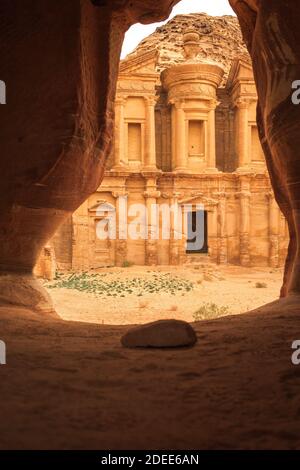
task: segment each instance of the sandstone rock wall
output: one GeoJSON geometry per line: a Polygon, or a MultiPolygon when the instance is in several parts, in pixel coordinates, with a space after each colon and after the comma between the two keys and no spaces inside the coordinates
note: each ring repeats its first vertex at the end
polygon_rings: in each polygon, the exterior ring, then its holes
{"type": "Polygon", "coordinates": [[[300,79],[300,55],[299,51],[300,33],[299,23],[300,19],[300,12],[298,2],[294,1],[274,0],[229,0],[238,15],[244,38],[252,58],[258,96],[258,109],[257,120],[260,135],[276,200],[288,222],[290,238],[289,252],[287,257],[282,296],[290,294],[299,294],[300,288],[300,220],[299,216],[300,208],[300,169],[299,160],[300,136],[299,132],[300,116],[300,107],[293,104],[292,99],[292,86],[294,81],[300,79]]]}
{"type": "Polygon", "coordinates": [[[105,162],[111,147],[113,131],[114,101],[120,53],[125,32],[132,23],[139,22],[155,22],[166,18],[177,0],[163,0],[158,3],[148,0],[93,0],[66,0],[62,2],[50,0],[1,0],[0,5],[0,75],[7,87],[7,105],[1,105],[0,122],[0,189],[0,303],[22,304],[42,310],[40,299],[40,290],[32,280],[33,268],[44,246],[60,225],[86,198],[98,188],[103,176],[105,162]],[[26,295],[26,285],[34,286],[30,295],[26,295]],[[20,281],[19,273],[26,273],[20,281]]]}

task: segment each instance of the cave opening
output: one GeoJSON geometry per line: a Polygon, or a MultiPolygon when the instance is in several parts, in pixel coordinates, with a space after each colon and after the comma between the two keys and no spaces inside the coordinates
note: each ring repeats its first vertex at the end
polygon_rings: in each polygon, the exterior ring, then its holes
{"type": "Polygon", "coordinates": [[[35,269],[38,276],[49,279],[44,284],[54,300],[56,310],[66,319],[89,321],[104,324],[130,324],[171,317],[194,321],[196,306],[214,304],[220,312],[240,313],[276,299],[280,286],[289,235],[286,221],[275,201],[267,174],[256,122],[257,95],[251,61],[242,38],[238,21],[235,16],[211,16],[199,13],[201,5],[185,1],[185,12],[173,12],[169,19],[157,25],[133,25],[126,34],[122,52],[116,89],[114,137],[102,183],[73,214],[69,216],[44,249],[35,269]],[[197,229],[203,239],[203,246],[197,248],[190,243],[197,229]],[[204,214],[204,223],[196,227],[197,211],[204,214]],[[238,284],[243,295],[243,303],[233,287],[238,284]],[[107,225],[101,237],[98,229],[107,219],[107,225]],[[99,314],[99,305],[104,301],[104,307],[99,314]],[[112,216],[107,217],[107,206],[112,216]]]}

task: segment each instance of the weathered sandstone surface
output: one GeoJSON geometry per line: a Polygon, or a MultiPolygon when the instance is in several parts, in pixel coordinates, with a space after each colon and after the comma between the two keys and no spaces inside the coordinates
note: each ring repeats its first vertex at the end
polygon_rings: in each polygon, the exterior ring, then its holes
{"type": "Polygon", "coordinates": [[[186,15],[178,15],[171,20],[166,24],[157,28],[155,32],[141,41],[137,48],[126,58],[131,58],[141,53],[146,52],[152,49],[156,49],[159,53],[157,64],[157,71],[161,71],[168,67],[185,62],[187,58],[184,56],[183,39],[184,33],[190,29],[198,31],[201,36],[201,49],[198,56],[192,60],[195,62],[205,60],[211,60],[223,66],[225,72],[222,83],[225,84],[227,79],[232,62],[238,56],[250,61],[248,52],[242,38],[241,31],[237,18],[233,16],[212,17],[204,13],[197,13],[186,15]]]}
{"type": "Polygon", "coordinates": [[[300,135],[299,131],[300,117],[300,107],[293,104],[291,99],[293,81],[300,79],[300,30],[299,26],[300,16],[300,11],[296,2],[288,2],[281,0],[229,0],[238,15],[245,41],[251,54],[258,95],[258,110],[257,117],[260,136],[267,162],[269,172],[276,199],[289,224],[290,244],[286,264],[284,282],[281,294],[285,296],[291,293],[299,293],[300,289],[300,219],[299,215],[300,207],[300,135]]]}
{"type": "Polygon", "coordinates": [[[1,337],[5,338],[7,346],[7,366],[1,366],[0,441],[1,449],[242,449],[299,449],[299,368],[291,363],[291,343],[300,334],[300,318],[297,301],[283,299],[287,302],[284,315],[281,308],[271,304],[260,311],[193,324],[198,336],[198,341],[193,348],[175,349],[129,349],[121,347],[120,338],[128,327],[113,326],[57,321],[47,316],[43,317],[28,310],[12,308],[0,308],[1,324],[1,337]]]}
{"type": "MultiPolygon", "coordinates": [[[[14,294],[24,287],[24,277],[20,286],[18,274],[25,273],[29,278],[42,248],[68,214],[72,213],[99,185],[102,179],[105,163],[112,141],[114,110],[114,100],[120,53],[125,31],[132,23],[158,21],[167,17],[176,0],[164,0],[156,4],[149,1],[138,1],[68,0],[61,2],[31,0],[28,4],[22,0],[2,0],[0,6],[1,27],[0,32],[0,78],[6,83],[7,95],[7,104],[1,106],[0,121],[0,185],[1,189],[0,208],[0,280],[1,302],[19,305],[19,293],[14,294]],[[8,273],[11,280],[11,289],[7,285],[8,273]]],[[[33,295],[27,306],[34,308],[38,302],[33,295]]],[[[47,311],[52,308],[43,303],[47,311]]]]}

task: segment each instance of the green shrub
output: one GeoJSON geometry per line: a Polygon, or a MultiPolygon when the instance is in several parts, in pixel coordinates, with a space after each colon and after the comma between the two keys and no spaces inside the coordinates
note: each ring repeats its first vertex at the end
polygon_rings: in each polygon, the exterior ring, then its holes
{"type": "Polygon", "coordinates": [[[256,282],[255,287],[258,288],[267,288],[267,284],[263,282],[256,282]]]}
{"type": "Polygon", "coordinates": [[[228,314],[229,308],[226,306],[219,306],[214,303],[204,303],[193,315],[194,320],[197,321],[208,319],[218,318],[219,317],[224,316],[228,314]]]}
{"type": "Polygon", "coordinates": [[[122,267],[127,268],[133,266],[134,264],[133,262],[126,260],[122,263],[122,267]]]}

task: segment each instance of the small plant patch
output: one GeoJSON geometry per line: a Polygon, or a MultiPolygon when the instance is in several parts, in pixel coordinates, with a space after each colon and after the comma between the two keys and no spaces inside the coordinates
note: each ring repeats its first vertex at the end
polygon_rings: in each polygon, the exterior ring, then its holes
{"type": "Polygon", "coordinates": [[[179,293],[191,291],[194,287],[193,282],[168,274],[160,274],[154,273],[150,276],[143,278],[137,277],[125,279],[117,278],[110,280],[106,273],[99,274],[81,273],[74,273],[70,275],[61,275],[52,282],[46,285],[47,288],[66,288],[93,294],[97,297],[124,297],[132,294],[141,297],[146,294],[155,294],[163,292],[173,295],[179,293]]]}
{"type": "Polygon", "coordinates": [[[224,316],[228,314],[229,308],[226,306],[219,306],[214,303],[204,303],[193,315],[194,320],[197,321],[209,319],[212,319],[224,316]]]}
{"type": "Polygon", "coordinates": [[[255,287],[258,288],[267,288],[267,284],[263,282],[256,282],[255,287]]]}

